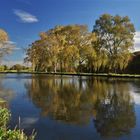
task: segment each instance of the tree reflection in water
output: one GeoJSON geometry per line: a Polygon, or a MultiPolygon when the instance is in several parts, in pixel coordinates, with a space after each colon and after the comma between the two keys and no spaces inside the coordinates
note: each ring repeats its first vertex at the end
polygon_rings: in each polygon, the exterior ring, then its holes
{"type": "Polygon", "coordinates": [[[95,110],[94,119],[94,123],[97,130],[101,135],[101,136],[108,137],[118,137],[125,134],[125,135],[130,133],[132,128],[135,127],[136,119],[134,109],[134,102],[133,98],[130,94],[129,84],[119,81],[115,80],[109,81],[108,82],[104,81],[96,80],[96,83],[94,80],[95,88],[96,98],[96,102],[94,102],[94,112],[95,110]]]}
{"type": "Polygon", "coordinates": [[[45,78],[33,77],[32,82],[25,85],[27,89],[29,95],[33,102],[37,107],[41,108],[43,116],[47,116],[53,119],[61,121],[68,123],[80,125],[85,125],[89,123],[92,118],[94,123],[95,127],[102,137],[113,137],[120,136],[124,134],[130,134],[131,130],[135,125],[136,121],[134,109],[134,105],[133,98],[129,92],[129,83],[112,79],[108,80],[96,78],[92,79],[93,78],[75,77],[70,78],[66,77],[61,77],[56,76],[50,77],[45,78]]]}
{"type": "Polygon", "coordinates": [[[1,73],[0,82],[0,100],[3,100],[3,102],[0,102],[0,107],[8,107],[8,105],[10,102],[11,101],[15,98],[15,94],[13,90],[14,89],[9,88],[5,86],[3,80],[4,82],[5,75],[2,75],[1,73]]]}

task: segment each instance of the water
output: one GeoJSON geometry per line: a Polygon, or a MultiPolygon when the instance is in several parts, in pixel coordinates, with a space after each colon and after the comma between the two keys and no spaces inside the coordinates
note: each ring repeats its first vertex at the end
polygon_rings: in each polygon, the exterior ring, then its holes
{"type": "Polygon", "coordinates": [[[4,98],[8,102],[8,106],[12,113],[12,117],[9,125],[12,129],[17,125],[19,120],[19,115],[21,120],[20,124],[20,128],[24,129],[25,133],[29,135],[34,128],[37,132],[36,140],[138,140],[140,137],[140,80],[136,79],[123,79],[88,77],[64,76],[39,75],[19,74],[8,74],[6,75],[0,75],[0,97],[4,98]]]}

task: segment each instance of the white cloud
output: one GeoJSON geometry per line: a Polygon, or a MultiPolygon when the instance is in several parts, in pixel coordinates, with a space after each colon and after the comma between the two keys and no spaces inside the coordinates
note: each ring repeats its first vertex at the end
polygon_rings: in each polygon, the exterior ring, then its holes
{"type": "Polygon", "coordinates": [[[0,43],[0,48],[3,49],[9,48],[11,50],[18,51],[22,49],[23,48],[17,47],[16,46],[17,43],[12,41],[6,41],[2,43],[0,43]]]}
{"type": "Polygon", "coordinates": [[[132,91],[131,94],[132,98],[133,97],[135,104],[140,105],[140,95],[134,91],[132,91]]]}
{"type": "Polygon", "coordinates": [[[3,41],[5,42],[0,42],[0,47],[2,51],[2,48],[4,52],[4,49],[9,49],[9,51],[15,48],[15,44],[17,43],[10,41],[3,41]]]}
{"type": "Polygon", "coordinates": [[[33,15],[27,12],[20,10],[14,10],[14,14],[19,17],[22,22],[25,23],[31,23],[38,22],[39,21],[36,16],[33,15]]]}
{"type": "Polygon", "coordinates": [[[137,31],[134,38],[136,39],[134,40],[138,43],[140,43],[140,31],[137,31]]]}
{"type": "Polygon", "coordinates": [[[140,51],[140,31],[137,31],[134,38],[135,44],[134,42],[135,51],[140,51]]]}
{"type": "Polygon", "coordinates": [[[20,47],[16,47],[12,49],[15,50],[17,51],[22,49],[20,47]]]}
{"type": "Polygon", "coordinates": [[[29,128],[30,126],[35,124],[35,122],[36,124],[39,119],[37,118],[31,117],[29,118],[23,118],[23,119],[21,123],[22,126],[25,130],[25,128],[29,128]]]}
{"type": "Polygon", "coordinates": [[[16,43],[17,42],[10,41],[6,41],[8,44],[15,45],[16,43]]]}

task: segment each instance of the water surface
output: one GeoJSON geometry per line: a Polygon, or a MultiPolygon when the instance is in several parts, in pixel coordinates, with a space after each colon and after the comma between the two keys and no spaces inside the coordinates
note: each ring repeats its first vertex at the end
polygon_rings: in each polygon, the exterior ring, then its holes
{"type": "Polygon", "coordinates": [[[25,130],[26,134],[30,135],[33,129],[37,130],[37,135],[36,140],[138,140],[140,137],[140,80],[136,79],[121,79],[92,77],[62,76],[41,75],[19,74],[8,74],[4,75],[0,74],[0,97],[4,98],[8,102],[8,106],[11,110],[12,116],[10,123],[10,127],[13,128],[17,125],[19,120],[19,115],[21,121],[19,127],[25,130]]]}

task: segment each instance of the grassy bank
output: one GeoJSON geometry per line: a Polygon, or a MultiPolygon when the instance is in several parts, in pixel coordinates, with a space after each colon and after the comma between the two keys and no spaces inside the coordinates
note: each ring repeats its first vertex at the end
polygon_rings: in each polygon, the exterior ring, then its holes
{"type": "Polygon", "coordinates": [[[11,117],[11,114],[9,110],[5,107],[4,108],[4,104],[6,104],[6,100],[5,102],[4,100],[0,98],[0,140],[34,140],[35,138],[35,134],[33,134],[30,136],[29,137],[24,134],[23,130],[17,129],[16,128],[13,130],[9,129],[9,127],[7,125],[11,117]]]}
{"type": "Polygon", "coordinates": [[[108,77],[117,77],[122,78],[120,77],[125,78],[140,78],[140,74],[123,74],[109,73],[79,73],[65,72],[55,72],[57,73],[53,72],[39,72],[25,71],[26,70],[20,71],[13,70],[9,71],[4,71],[0,72],[0,74],[9,74],[7,73],[11,74],[9,73],[13,74],[11,73],[16,74],[42,74],[57,75],[64,75],[79,76],[93,76],[108,77]]]}

